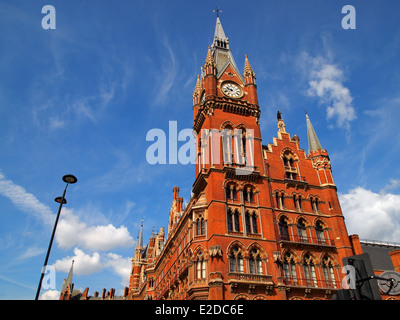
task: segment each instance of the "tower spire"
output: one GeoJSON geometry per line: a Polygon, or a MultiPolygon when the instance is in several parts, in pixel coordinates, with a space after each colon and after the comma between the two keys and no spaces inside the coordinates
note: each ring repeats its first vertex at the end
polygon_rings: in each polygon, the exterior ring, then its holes
{"type": "Polygon", "coordinates": [[[308,116],[307,111],[306,114],[306,118],[307,130],[309,149],[309,153],[314,152],[315,152],[318,150],[322,150],[322,147],[316,133],[308,116]]]}
{"type": "Polygon", "coordinates": [[[136,246],[137,250],[139,248],[143,248],[143,218],[142,220],[141,227],[139,235],[136,246]]]}

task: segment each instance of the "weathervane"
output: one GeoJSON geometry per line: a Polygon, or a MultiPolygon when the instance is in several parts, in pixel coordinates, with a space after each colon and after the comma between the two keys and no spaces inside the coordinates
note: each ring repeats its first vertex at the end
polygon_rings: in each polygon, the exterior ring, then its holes
{"type": "Polygon", "coordinates": [[[213,10],[213,12],[216,12],[217,16],[218,18],[219,16],[219,12],[222,12],[222,9],[221,11],[217,5],[216,10],[213,10]]]}

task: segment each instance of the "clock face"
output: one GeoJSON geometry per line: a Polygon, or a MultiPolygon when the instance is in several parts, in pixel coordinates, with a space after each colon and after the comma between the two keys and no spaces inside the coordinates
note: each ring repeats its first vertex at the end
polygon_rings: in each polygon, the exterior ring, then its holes
{"type": "Polygon", "coordinates": [[[229,82],[222,85],[221,88],[224,94],[230,97],[235,98],[239,98],[242,96],[242,92],[241,88],[237,85],[231,82],[229,82]]]}

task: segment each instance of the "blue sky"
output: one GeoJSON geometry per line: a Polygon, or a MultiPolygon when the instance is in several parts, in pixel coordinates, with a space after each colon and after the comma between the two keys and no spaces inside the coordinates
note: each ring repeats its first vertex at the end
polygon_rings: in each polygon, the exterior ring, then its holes
{"type": "MultiPolygon", "coordinates": [[[[222,10],[220,17],[238,67],[243,70],[245,53],[256,73],[261,116],[263,144],[269,144],[277,134],[276,111],[281,109],[288,133],[299,135],[302,148],[308,150],[304,110],[306,109],[323,147],[328,150],[349,233],[357,233],[362,238],[400,242],[400,137],[398,126],[400,115],[400,19],[400,3],[396,0],[366,1],[177,1],[36,1],[0,0],[0,299],[34,299],[58,204],[53,200],[63,192],[62,176],[69,173],[75,174],[79,181],[67,189],[67,204],[63,210],[49,262],[56,267],[56,290],[60,289],[74,258],[74,288],[89,288],[89,294],[114,287],[120,295],[129,278],[130,262],[141,221],[144,218],[144,236],[146,241],[153,230],[167,225],[173,186],[178,185],[185,200],[189,200],[195,173],[194,165],[149,165],[146,160],[146,151],[151,143],[146,140],[147,131],[161,127],[167,134],[169,121],[177,121],[178,131],[192,126],[192,93],[214,33],[216,16],[212,11],[218,4],[222,10]],[[56,30],[43,30],[41,9],[48,3],[56,8],[56,30]],[[342,29],[342,7],[351,4],[356,8],[356,30],[342,29]]],[[[56,296],[56,291],[43,292],[47,298],[56,296]]]]}

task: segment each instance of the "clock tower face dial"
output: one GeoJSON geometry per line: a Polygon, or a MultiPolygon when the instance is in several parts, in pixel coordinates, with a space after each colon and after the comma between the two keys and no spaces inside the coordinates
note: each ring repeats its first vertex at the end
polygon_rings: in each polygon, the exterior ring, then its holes
{"type": "Polygon", "coordinates": [[[221,87],[223,93],[228,96],[232,98],[240,98],[243,94],[242,90],[237,84],[230,82],[225,82],[227,83],[223,83],[221,87]]]}

